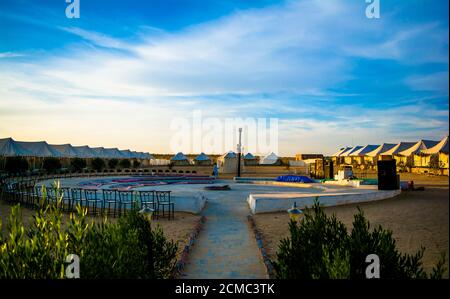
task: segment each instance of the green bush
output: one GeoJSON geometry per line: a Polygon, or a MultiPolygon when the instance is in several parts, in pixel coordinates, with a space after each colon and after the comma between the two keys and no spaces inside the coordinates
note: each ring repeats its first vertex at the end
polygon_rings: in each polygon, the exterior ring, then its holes
{"type": "Polygon", "coordinates": [[[141,162],[140,162],[137,160],[133,160],[132,167],[135,168],[139,168],[141,166],[141,162]]]}
{"type": "Polygon", "coordinates": [[[59,208],[61,204],[61,195],[55,205],[44,205],[46,191],[44,187],[40,210],[34,215],[32,224],[28,227],[23,226],[19,204],[12,207],[7,227],[6,239],[1,233],[1,221],[0,225],[0,278],[19,279],[27,278],[42,279],[56,279],[65,278],[65,258],[70,254],[77,254],[80,258],[80,276],[85,279],[100,278],[169,278],[175,268],[177,245],[166,239],[161,228],[152,229],[150,223],[146,218],[135,210],[120,218],[117,223],[110,223],[106,221],[100,224],[87,223],[86,210],[78,205],[76,213],[70,214],[70,219],[66,225],[62,224],[62,214],[59,208]]]}
{"type": "Polygon", "coordinates": [[[131,163],[129,159],[122,159],[121,161],[120,159],[119,166],[122,168],[129,168],[131,167],[131,163]]]}
{"type": "Polygon", "coordinates": [[[277,278],[286,279],[362,279],[366,278],[365,272],[368,265],[365,261],[368,254],[375,254],[379,256],[380,262],[380,277],[386,279],[423,278],[441,278],[445,271],[445,254],[428,276],[425,272],[421,260],[425,249],[423,248],[413,255],[401,254],[396,247],[396,243],[391,231],[384,229],[380,226],[372,230],[361,209],[354,217],[353,230],[349,234],[345,225],[334,216],[327,216],[317,200],[312,208],[305,210],[304,218],[298,223],[291,221],[289,225],[290,238],[281,240],[277,254],[277,261],[273,263],[277,278]]]}
{"type": "Polygon", "coordinates": [[[54,173],[62,167],[60,160],[57,158],[51,157],[47,157],[49,158],[45,158],[43,162],[43,170],[44,168],[47,172],[48,173],[54,173]]]}
{"type": "Polygon", "coordinates": [[[91,163],[92,168],[96,171],[99,172],[101,172],[105,167],[105,163],[103,159],[99,158],[94,158],[91,163]]]}
{"type": "Polygon", "coordinates": [[[22,157],[8,157],[6,160],[5,164],[5,168],[6,172],[11,173],[21,173],[27,171],[29,167],[28,163],[26,159],[22,157]]]}
{"type": "Polygon", "coordinates": [[[117,166],[119,162],[118,159],[112,158],[114,159],[110,159],[108,162],[108,167],[111,169],[115,169],[117,166]]]}
{"type": "Polygon", "coordinates": [[[86,163],[85,159],[77,158],[73,158],[70,163],[72,171],[78,172],[82,172],[83,169],[86,168],[86,163]]]}

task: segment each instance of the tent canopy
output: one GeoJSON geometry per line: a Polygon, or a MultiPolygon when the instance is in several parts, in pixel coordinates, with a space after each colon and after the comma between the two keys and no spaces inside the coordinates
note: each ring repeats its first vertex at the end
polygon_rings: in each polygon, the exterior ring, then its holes
{"type": "Polygon", "coordinates": [[[16,141],[17,145],[18,144],[33,156],[38,157],[62,157],[62,154],[60,153],[56,150],[50,147],[48,143],[44,141],[32,142],[16,141]]]}
{"type": "Polygon", "coordinates": [[[201,154],[197,156],[194,160],[197,161],[209,161],[211,160],[206,154],[202,152],[201,154]]]}
{"type": "Polygon", "coordinates": [[[366,145],[358,150],[354,151],[349,155],[352,156],[363,156],[370,152],[374,151],[375,149],[379,147],[379,145],[366,145]]]}
{"type": "Polygon", "coordinates": [[[342,148],[337,152],[332,155],[332,157],[338,157],[344,153],[350,150],[352,148],[350,147],[344,147],[346,148],[342,148]]]}
{"type": "Polygon", "coordinates": [[[181,152],[179,152],[171,158],[171,161],[186,161],[189,159],[181,152]]]}
{"type": "Polygon", "coordinates": [[[237,156],[235,152],[231,151],[230,151],[225,154],[220,157],[222,158],[237,158],[237,156]]]}
{"type": "Polygon", "coordinates": [[[0,156],[32,156],[32,153],[28,151],[15,142],[12,138],[3,138],[5,139],[0,139],[0,156]]]}
{"type": "Polygon", "coordinates": [[[428,149],[422,150],[421,153],[426,155],[442,153],[449,153],[449,138],[447,135],[446,137],[439,142],[439,143],[432,147],[428,149]]]}
{"type": "Polygon", "coordinates": [[[366,156],[374,157],[380,155],[380,153],[385,152],[391,149],[397,145],[395,144],[384,143],[378,147],[374,150],[366,154],[366,156]]]}
{"type": "Polygon", "coordinates": [[[78,153],[74,147],[70,144],[66,144],[56,145],[50,144],[49,146],[60,153],[62,157],[77,157],[78,153]]]}
{"type": "Polygon", "coordinates": [[[351,156],[351,154],[361,149],[362,148],[364,147],[362,146],[356,146],[347,151],[342,153],[340,156],[344,157],[351,156]]]}
{"type": "Polygon", "coordinates": [[[399,143],[393,147],[385,151],[380,153],[379,155],[396,155],[403,151],[404,151],[414,146],[416,144],[413,142],[401,142],[399,143]]]}
{"type": "Polygon", "coordinates": [[[252,154],[251,153],[247,153],[243,158],[245,160],[256,160],[256,157],[252,154]]]}
{"type": "Polygon", "coordinates": [[[265,157],[260,161],[260,164],[267,165],[275,164],[279,159],[279,158],[276,154],[272,152],[273,153],[271,153],[265,157]]]}

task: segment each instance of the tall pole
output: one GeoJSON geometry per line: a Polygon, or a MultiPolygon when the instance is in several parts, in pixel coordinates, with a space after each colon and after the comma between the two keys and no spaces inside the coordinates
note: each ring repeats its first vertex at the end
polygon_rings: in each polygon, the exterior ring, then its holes
{"type": "Polygon", "coordinates": [[[241,152],[242,146],[241,142],[242,128],[239,128],[239,142],[237,146],[238,158],[237,175],[237,177],[240,177],[241,173],[241,152]]]}

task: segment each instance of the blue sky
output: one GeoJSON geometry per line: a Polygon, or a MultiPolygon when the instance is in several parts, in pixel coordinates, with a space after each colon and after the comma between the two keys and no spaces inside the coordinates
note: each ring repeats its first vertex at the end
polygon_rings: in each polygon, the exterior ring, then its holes
{"type": "Polygon", "coordinates": [[[442,138],[448,134],[449,117],[448,108],[448,1],[434,0],[381,0],[381,19],[368,19],[365,15],[366,4],[364,0],[301,0],[297,1],[231,0],[99,1],[81,0],[81,19],[66,19],[64,0],[40,1],[0,0],[0,136],[26,140],[46,139],[50,142],[97,145],[126,148],[154,152],[170,152],[170,123],[175,118],[192,116],[192,110],[201,109],[205,115],[222,119],[228,117],[279,118],[279,154],[292,155],[298,152],[316,152],[331,153],[343,146],[442,138]]]}

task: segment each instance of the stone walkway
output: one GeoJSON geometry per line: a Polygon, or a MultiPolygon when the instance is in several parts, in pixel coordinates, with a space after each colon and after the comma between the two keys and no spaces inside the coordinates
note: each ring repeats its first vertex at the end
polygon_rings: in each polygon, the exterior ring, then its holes
{"type": "Polygon", "coordinates": [[[203,213],[208,218],[204,228],[194,246],[188,258],[182,278],[203,279],[203,278],[218,279],[241,278],[255,279],[260,278],[267,278],[266,269],[261,258],[253,233],[248,226],[246,217],[250,211],[246,202],[247,194],[244,198],[242,192],[231,191],[216,191],[213,195],[209,191],[207,205],[203,213]]]}

